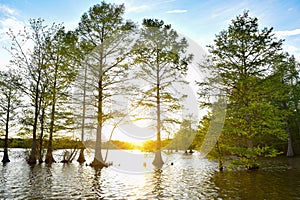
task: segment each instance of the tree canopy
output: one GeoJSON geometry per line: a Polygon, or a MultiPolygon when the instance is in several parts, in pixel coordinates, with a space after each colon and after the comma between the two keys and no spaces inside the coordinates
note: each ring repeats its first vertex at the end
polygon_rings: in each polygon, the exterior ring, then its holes
{"type": "MultiPolygon", "coordinates": [[[[203,82],[198,82],[204,91],[217,88],[226,97],[227,103],[225,125],[222,132],[221,140],[223,149],[239,158],[235,162],[250,169],[257,167],[256,156],[274,156],[280,153],[279,145],[287,140],[286,121],[289,115],[287,110],[282,108],[285,97],[288,93],[285,88],[290,87],[288,83],[284,84],[279,75],[281,69],[285,68],[284,71],[288,71],[288,62],[289,58],[282,52],[282,44],[283,40],[278,40],[274,35],[273,28],[264,28],[259,31],[258,19],[249,16],[249,12],[245,11],[244,13],[238,16],[232,21],[227,30],[222,31],[215,37],[214,44],[209,46],[211,56],[208,62],[200,66],[211,72],[210,78],[203,82]],[[270,143],[270,141],[278,141],[275,143],[270,143]]],[[[200,92],[202,98],[208,94],[200,92]]]]}

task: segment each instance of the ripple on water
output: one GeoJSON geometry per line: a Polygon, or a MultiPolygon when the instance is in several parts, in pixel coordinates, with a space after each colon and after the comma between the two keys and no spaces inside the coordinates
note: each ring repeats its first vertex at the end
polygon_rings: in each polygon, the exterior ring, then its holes
{"type": "MultiPolygon", "coordinates": [[[[85,165],[80,165],[76,162],[70,164],[54,163],[50,166],[45,164],[30,166],[21,158],[22,150],[10,150],[12,162],[0,166],[0,199],[111,199],[231,199],[271,199],[271,197],[286,197],[286,199],[297,199],[300,194],[299,188],[294,186],[300,185],[300,172],[299,164],[294,164],[292,160],[279,159],[279,161],[273,160],[262,169],[251,173],[245,171],[235,172],[226,172],[220,173],[215,171],[217,164],[201,157],[197,154],[181,156],[181,154],[165,154],[166,162],[162,170],[154,170],[151,164],[154,155],[136,152],[138,160],[130,160],[130,152],[124,152],[112,151],[109,155],[109,161],[114,161],[114,166],[98,170],[85,165]],[[173,161],[173,165],[169,164],[173,161]],[[272,168],[276,163],[276,167],[272,168]]],[[[55,159],[60,160],[61,151],[55,151],[55,159]]],[[[88,163],[92,160],[92,155],[87,155],[88,163]]],[[[300,159],[295,161],[299,163],[300,159]]]]}

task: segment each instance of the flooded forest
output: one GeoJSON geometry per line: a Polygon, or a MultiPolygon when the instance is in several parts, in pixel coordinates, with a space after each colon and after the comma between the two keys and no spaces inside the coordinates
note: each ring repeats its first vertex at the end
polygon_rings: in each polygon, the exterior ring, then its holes
{"type": "Polygon", "coordinates": [[[300,195],[300,110],[300,68],[299,61],[283,49],[284,40],[276,38],[272,27],[261,27],[258,19],[245,10],[230,21],[227,28],[216,33],[207,53],[195,42],[176,31],[171,24],[160,19],[142,19],[138,22],[123,18],[126,10],[124,5],[111,4],[104,1],[89,8],[81,17],[74,30],[66,30],[63,23],[50,23],[41,18],[30,19],[27,26],[17,32],[10,30],[7,34],[10,40],[10,46],[6,48],[11,56],[10,65],[0,67],[0,155],[3,163],[0,167],[0,199],[197,199],[297,199],[300,195]]]}

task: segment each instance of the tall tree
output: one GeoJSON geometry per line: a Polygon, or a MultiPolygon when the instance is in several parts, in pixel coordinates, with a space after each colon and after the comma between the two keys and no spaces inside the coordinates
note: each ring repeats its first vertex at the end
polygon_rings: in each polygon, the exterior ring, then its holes
{"type": "Polygon", "coordinates": [[[265,28],[259,31],[258,24],[258,19],[250,17],[247,10],[241,15],[237,16],[231,23],[228,28],[217,35],[213,45],[209,46],[212,59],[212,64],[205,67],[210,69],[210,80],[205,84],[201,83],[198,85],[208,88],[219,86],[222,91],[226,96],[228,102],[226,119],[223,134],[232,140],[227,146],[231,153],[239,157],[238,163],[250,169],[257,167],[256,156],[261,155],[272,155],[276,154],[272,145],[267,144],[264,140],[271,139],[283,140],[287,137],[284,128],[284,119],[279,106],[270,103],[273,97],[270,91],[270,85],[267,78],[272,71],[272,66],[276,65],[282,58],[282,40],[277,40],[272,32],[274,28],[265,28]]]}
{"type": "Polygon", "coordinates": [[[43,161],[43,149],[44,133],[45,129],[46,113],[46,109],[48,106],[48,101],[46,99],[45,94],[45,90],[44,92],[45,87],[43,87],[42,91],[43,95],[41,95],[40,105],[41,109],[41,112],[39,120],[40,122],[40,127],[39,144],[39,156],[38,154],[39,159],[39,163],[42,163],[43,161]]]}
{"type": "Polygon", "coordinates": [[[278,64],[274,66],[274,73],[270,77],[274,81],[271,81],[272,89],[277,82],[276,90],[270,91],[277,94],[278,98],[274,98],[275,102],[272,102],[279,104],[285,117],[286,132],[288,137],[287,146],[287,156],[290,157],[294,156],[293,143],[293,129],[294,124],[297,124],[297,118],[299,114],[298,112],[299,92],[299,84],[298,80],[299,76],[299,72],[297,71],[298,63],[293,56],[289,56],[287,53],[282,60],[278,64]]]}
{"type": "Polygon", "coordinates": [[[63,118],[57,115],[62,115],[66,118],[68,113],[59,113],[58,110],[59,106],[66,107],[66,100],[70,95],[71,89],[71,85],[75,79],[76,73],[75,67],[71,54],[77,41],[77,37],[71,32],[65,33],[64,26],[57,24],[59,25],[54,26],[54,30],[55,34],[53,36],[50,40],[48,48],[48,54],[50,57],[49,64],[47,70],[48,71],[47,76],[50,79],[49,84],[50,102],[51,106],[50,113],[49,136],[46,158],[45,163],[51,163],[55,161],[52,154],[53,149],[52,145],[53,135],[55,131],[55,125],[60,117],[61,120],[63,118]]]}
{"type": "Polygon", "coordinates": [[[40,19],[30,19],[30,25],[29,30],[25,29],[16,34],[11,31],[10,30],[9,35],[12,41],[12,45],[10,51],[13,58],[12,63],[19,68],[20,74],[23,80],[23,84],[19,88],[28,96],[30,100],[29,110],[25,113],[29,113],[33,116],[29,117],[34,120],[28,124],[32,124],[32,144],[30,156],[28,160],[30,164],[36,164],[37,148],[37,140],[38,120],[40,113],[41,86],[43,81],[46,76],[46,70],[49,58],[47,54],[47,44],[48,40],[52,33],[51,29],[43,24],[44,20],[40,19]],[[26,47],[30,47],[33,46],[33,48],[26,49],[26,47]]]}
{"type": "Polygon", "coordinates": [[[172,113],[181,108],[179,99],[182,98],[182,94],[176,95],[170,91],[172,90],[176,90],[174,83],[186,84],[183,78],[187,70],[188,64],[192,60],[192,55],[186,55],[186,50],[188,46],[188,41],[184,38],[180,38],[176,31],[171,28],[171,25],[164,24],[164,22],[156,19],[143,19],[143,26],[140,32],[139,38],[136,43],[134,48],[135,60],[135,64],[139,66],[138,73],[139,77],[147,82],[149,87],[144,87],[146,88],[142,93],[142,99],[138,101],[139,105],[156,109],[156,118],[157,144],[155,156],[153,163],[155,167],[160,168],[163,166],[163,162],[161,154],[161,135],[162,127],[163,116],[172,113]]]}
{"type": "Polygon", "coordinates": [[[124,5],[118,5],[102,2],[90,8],[88,12],[83,14],[77,30],[79,34],[79,41],[87,44],[91,50],[87,56],[86,54],[84,65],[86,64],[88,68],[88,74],[92,74],[92,79],[94,80],[88,83],[91,92],[96,91],[95,97],[97,111],[96,112],[97,124],[95,154],[94,159],[90,166],[101,167],[106,166],[103,159],[101,151],[102,133],[104,123],[108,120],[112,118],[113,114],[108,107],[112,102],[112,96],[118,93],[122,87],[121,83],[123,82],[127,72],[128,66],[125,61],[130,48],[130,43],[133,39],[130,35],[135,26],[132,22],[125,22],[122,17],[124,13],[125,9],[124,5]]]}
{"type": "Polygon", "coordinates": [[[16,88],[20,84],[19,82],[20,80],[15,71],[10,70],[6,72],[4,72],[0,71],[0,122],[1,126],[4,125],[5,129],[4,151],[4,153],[2,161],[3,163],[10,162],[8,154],[8,143],[9,129],[10,129],[12,125],[12,121],[15,120],[17,114],[17,110],[19,107],[21,103],[20,95],[20,91],[16,88]]]}
{"type": "MultiPolygon", "coordinates": [[[[288,66],[287,81],[290,88],[289,93],[290,91],[289,108],[292,113],[290,121],[290,127],[288,127],[291,131],[294,130],[294,134],[289,135],[288,141],[288,145],[292,146],[291,141],[297,142],[296,138],[300,139],[300,105],[300,63],[293,57],[295,56],[291,56],[288,60],[288,66]]],[[[287,156],[292,156],[292,154],[289,155],[289,151],[287,151],[287,156]]],[[[293,150],[292,148],[289,149],[293,150]]]]}
{"type": "MultiPolygon", "coordinates": [[[[81,111],[75,113],[76,118],[75,123],[79,126],[75,129],[79,130],[79,133],[82,144],[82,148],[80,149],[80,153],[77,162],[81,163],[85,162],[84,147],[91,148],[84,145],[88,145],[85,141],[87,137],[87,133],[92,132],[93,128],[95,125],[92,119],[94,119],[94,104],[93,93],[88,89],[92,86],[88,84],[93,80],[93,74],[88,74],[90,72],[87,62],[90,59],[85,55],[89,55],[94,48],[93,46],[89,45],[89,42],[81,39],[78,43],[77,48],[74,50],[76,57],[73,59],[78,61],[78,73],[76,79],[74,83],[73,92],[73,101],[76,106],[76,109],[81,111]]],[[[76,32],[79,32],[78,28],[76,32]]]]}
{"type": "MultiPolygon", "coordinates": [[[[86,95],[87,81],[87,66],[84,66],[83,78],[82,93],[82,105],[81,128],[81,139],[82,143],[84,142],[85,138],[85,133],[86,115],[87,103],[86,99],[87,93],[86,95]]],[[[80,164],[81,163],[85,162],[84,151],[83,147],[80,151],[80,154],[77,160],[80,164]]]]}

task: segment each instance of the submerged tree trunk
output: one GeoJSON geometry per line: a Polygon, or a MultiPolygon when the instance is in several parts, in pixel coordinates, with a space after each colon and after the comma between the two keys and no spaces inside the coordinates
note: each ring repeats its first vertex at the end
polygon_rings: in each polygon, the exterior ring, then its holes
{"type": "MultiPolygon", "coordinates": [[[[93,167],[100,168],[107,167],[107,165],[105,164],[103,159],[101,149],[102,151],[102,135],[103,117],[103,89],[102,82],[103,80],[102,63],[100,63],[100,66],[98,87],[97,114],[97,128],[96,139],[95,154],[93,162],[90,165],[93,167]]],[[[100,60],[102,61],[102,55],[100,60]]]]}
{"type": "Polygon", "coordinates": [[[162,159],[161,150],[161,130],[160,107],[160,84],[159,73],[160,71],[158,66],[157,73],[157,88],[156,86],[157,92],[156,97],[157,115],[157,146],[155,155],[154,159],[152,163],[156,168],[160,168],[162,167],[164,163],[162,159]]]}
{"type": "Polygon", "coordinates": [[[77,160],[79,163],[83,163],[87,160],[85,160],[84,152],[84,148],[81,148],[80,151],[79,156],[77,160]]]}
{"type": "Polygon", "coordinates": [[[218,168],[221,173],[224,169],[223,162],[223,161],[224,160],[220,159],[218,161],[218,168]]]}
{"type": "Polygon", "coordinates": [[[53,156],[53,149],[52,145],[53,137],[54,121],[54,116],[55,106],[53,103],[52,108],[51,118],[50,127],[50,131],[49,135],[48,146],[46,156],[45,163],[50,164],[56,161],[54,159],[53,156]]]}
{"type": "Polygon", "coordinates": [[[36,156],[37,152],[36,137],[37,127],[39,112],[39,96],[40,92],[39,90],[41,78],[41,69],[38,73],[38,76],[37,81],[35,87],[35,100],[34,105],[35,103],[34,119],[33,130],[32,143],[30,155],[28,161],[29,164],[36,164],[36,156]]]}
{"type": "Polygon", "coordinates": [[[48,164],[55,162],[54,158],[53,157],[53,150],[52,143],[53,139],[54,125],[55,117],[56,99],[56,93],[58,70],[58,64],[56,64],[54,74],[53,90],[52,99],[51,119],[50,122],[50,129],[48,145],[45,162],[48,164]]]}
{"type": "Polygon", "coordinates": [[[39,163],[42,163],[43,161],[43,139],[44,125],[45,113],[45,109],[43,106],[40,120],[41,126],[41,131],[39,141],[39,163]]]}
{"type": "MultiPolygon", "coordinates": [[[[81,140],[83,146],[84,144],[83,145],[84,140],[85,123],[86,111],[86,92],[87,76],[87,66],[85,66],[84,77],[83,94],[83,102],[82,119],[81,136],[81,140]]],[[[79,156],[77,160],[79,163],[83,163],[87,160],[85,160],[84,152],[84,148],[81,148],[79,156]]]]}
{"type": "Polygon", "coordinates": [[[63,160],[60,162],[65,163],[71,163],[75,157],[77,153],[78,149],[76,147],[70,151],[66,150],[64,151],[63,160]]]}
{"type": "Polygon", "coordinates": [[[101,136],[102,134],[102,126],[101,128],[99,124],[97,127],[96,143],[95,150],[95,154],[93,162],[89,165],[96,168],[100,168],[107,167],[107,166],[104,161],[103,159],[101,149],[102,151],[102,144],[101,146],[102,140],[101,136]]]}
{"type": "Polygon", "coordinates": [[[4,153],[2,161],[4,163],[10,162],[8,154],[8,144],[9,124],[10,113],[11,97],[11,87],[10,90],[8,97],[6,116],[5,130],[5,134],[4,149],[4,153]]]}
{"type": "Polygon", "coordinates": [[[36,137],[38,116],[38,109],[36,106],[35,111],[35,115],[34,119],[33,130],[32,143],[31,150],[28,162],[30,164],[36,164],[36,156],[37,152],[36,137]]]}

